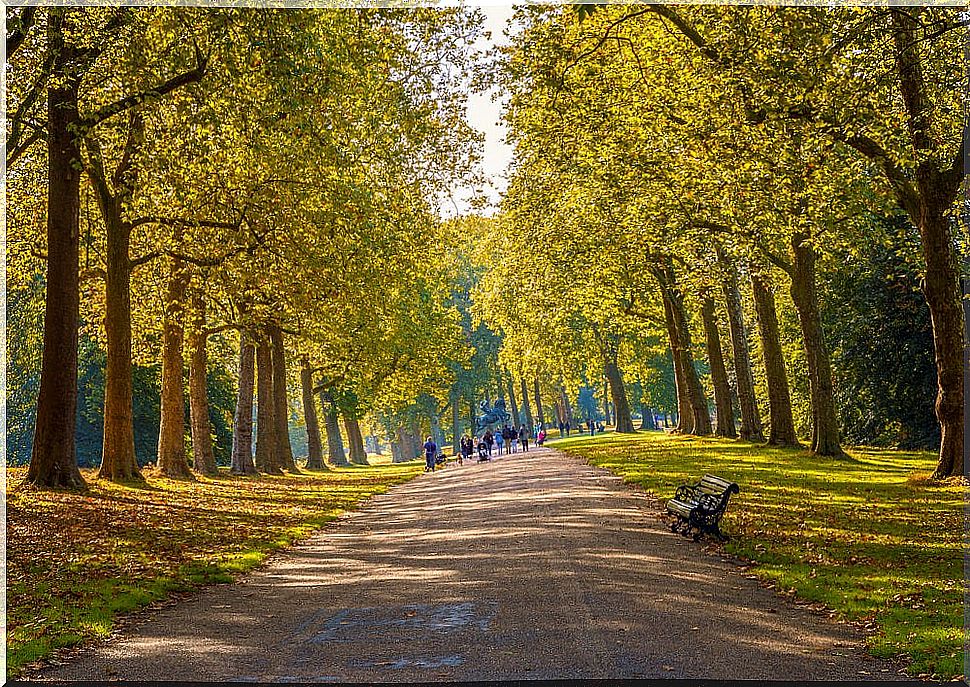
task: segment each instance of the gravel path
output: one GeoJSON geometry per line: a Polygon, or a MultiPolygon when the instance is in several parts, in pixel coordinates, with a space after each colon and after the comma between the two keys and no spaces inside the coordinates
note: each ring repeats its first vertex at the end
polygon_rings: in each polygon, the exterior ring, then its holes
{"type": "Polygon", "coordinates": [[[395,488],[233,585],[217,585],[190,599],[153,613],[116,637],[36,676],[41,679],[149,679],[237,681],[419,681],[620,677],[819,680],[835,679],[880,680],[899,678],[896,666],[865,656],[853,631],[788,603],[739,574],[735,563],[701,551],[701,546],[669,532],[653,514],[659,506],[602,471],[546,448],[485,463],[451,467],[395,488]]]}

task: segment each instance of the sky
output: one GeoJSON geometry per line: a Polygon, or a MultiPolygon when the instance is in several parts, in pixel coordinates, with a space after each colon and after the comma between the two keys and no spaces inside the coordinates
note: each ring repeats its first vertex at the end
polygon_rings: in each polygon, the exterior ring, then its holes
{"type": "MultiPolygon", "coordinates": [[[[493,91],[485,94],[471,93],[468,99],[468,122],[476,129],[483,133],[485,137],[482,164],[482,171],[492,187],[484,189],[493,206],[485,211],[488,215],[497,208],[500,196],[506,185],[506,169],[512,157],[512,149],[502,141],[506,131],[500,122],[501,103],[492,101],[493,91]]],[[[479,7],[485,16],[485,30],[491,34],[490,40],[479,39],[475,47],[486,49],[497,44],[506,44],[503,31],[512,15],[512,5],[499,5],[487,6],[483,5],[479,7]]],[[[453,196],[454,204],[446,203],[445,212],[453,211],[456,204],[461,215],[471,211],[468,201],[474,193],[472,188],[455,189],[453,196]]]]}

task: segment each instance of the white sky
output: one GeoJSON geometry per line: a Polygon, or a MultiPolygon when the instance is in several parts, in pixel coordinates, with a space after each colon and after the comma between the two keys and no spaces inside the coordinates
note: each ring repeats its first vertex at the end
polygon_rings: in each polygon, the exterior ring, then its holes
{"type": "MultiPolygon", "coordinates": [[[[501,103],[491,101],[495,91],[483,94],[469,93],[468,104],[468,120],[471,126],[485,134],[482,169],[490,187],[483,188],[493,207],[496,210],[500,196],[506,186],[506,169],[512,157],[512,149],[503,142],[505,130],[500,121],[501,103]]],[[[480,40],[475,46],[484,49],[496,44],[506,44],[503,32],[512,14],[512,5],[483,5],[479,6],[485,17],[485,30],[491,34],[490,41],[480,40]]],[[[468,202],[473,194],[473,189],[461,188],[454,191],[454,202],[462,214],[471,211],[468,202]]],[[[447,215],[454,211],[454,206],[447,201],[443,210],[447,215]]],[[[492,211],[485,209],[488,215],[492,211]]]]}

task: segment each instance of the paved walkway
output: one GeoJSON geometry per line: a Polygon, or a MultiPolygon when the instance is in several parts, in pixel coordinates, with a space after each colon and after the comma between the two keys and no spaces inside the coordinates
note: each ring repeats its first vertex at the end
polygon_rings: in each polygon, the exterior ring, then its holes
{"type": "Polygon", "coordinates": [[[393,489],[236,584],[212,587],[191,599],[153,613],[115,638],[43,673],[42,679],[151,679],[241,681],[417,681],[618,677],[764,679],[894,679],[896,667],[864,656],[859,638],[847,628],[792,606],[740,575],[735,565],[670,532],[653,516],[658,505],[605,473],[546,448],[486,463],[451,467],[393,489]]]}

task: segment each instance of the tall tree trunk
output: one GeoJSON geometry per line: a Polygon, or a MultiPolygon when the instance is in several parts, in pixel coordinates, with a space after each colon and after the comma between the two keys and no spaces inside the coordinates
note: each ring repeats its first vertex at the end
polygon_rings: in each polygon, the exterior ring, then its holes
{"type": "Polygon", "coordinates": [[[677,411],[678,421],[674,430],[676,433],[689,434],[693,432],[693,416],[690,410],[690,402],[687,383],[684,375],[683,360],[679,353],[680,345],[672,308],[666,289],[662,289],[662,303],[664,308],[665,322],[674,371],[675,388],[677,400],[677,411]]]}
{"type": "Polygon", "coordinates": [[[546,425],[541,398],[541,391],[538,376],[534,380],[534,395],[537,414],[538,422],[542,430],[546,430],[546,425]]]}
{"type": "Polygon", "coordinates": [[[608,378],[604,378],[603,383],[603,404],[605,420],[605,424],[609,425],[613,424],[611,415],[610,402],[610,386],[608,378]]]}
{"type": "Polygon", "coordinates": [[[26,483],[40,487],[82,489],[86,486],[77,465],[75,438],[77,405],[79,293],[78,257],[79,253],[79,190],[81,158],[75,132],[79,122],[78,93],[81,75],[74,72],[76,51],[64,39],[64,18],[76,10],[64,7],[51,7],[48,12],[48,40],[53,76],[48,92],[47,115],[48,192],[47,207],[47,266],[43,357],[31,457],[26,483]]]}
{"type": "Polygon", "coordinates": [[[706,398],[694,365],[692,350],[692,338],[690,333],[689,322],[681,294],[671,278],[670,302],[680,346],[684,378],[686,382],[690,409],[693,416],[693,434],[700,435],[708,435],[712,434],[711,420],[706,398]]]}
{"type": "Polygon", "coordinates": [[[357,465],[368,465],[362,434],[359,427],[359,421],[354,417],[348,414],[344,414],[344,425],[347,433],[350,450],[350,462],[357,465]]]}
{"type": "Polygon", "coordinates": [[[301,359],[301,386],[305,423],[308,440],[308,456],[305,468],[311,470],[323,470],[328,469],[323,459],[322,444],[319,425],[313,393],[313,375],[308,358],[304,355],[301,359]]]}
{"type": "Polygon", "coordinates": [[[278,456],[277,462],[285,470],[292,473],[300,473],[295,463],[289,435],[289,412],[287,400],[287,377],[285,363],[285,351],[282,332],[278,324],[272,323],[268,328],[272,351],[273,379],[274,418],[276,423],[276,436],[278,456]]]}
{"type": "Polygon", "coordinates": [[[521,377],[520,382],[522,402],[526,422],[527,432],[531,438],[532,435],[534,424],[533,414],[532,414],[525,377],[521,377]]]}
{"type": "Polygon", "coordinates": [[[143,480],[136,458],[134,444],[132,377],[130,281],[131,271],[129,248],[131,225],[122,219],[119,200],[106,194],[106,180],[100,179],[99,201],[106,229],[106,266],[105,305],[106,363],[102,463],[98,474],[99,478],[122,482],[143,480]]]}
{"type": "Polygon", "coordinates": [[[233,439],[230,473],[235,474],[256,474],[256,467],[253,461],[253,399],[255,384],[255,348],[249,334],[244,330],[240,330],[239,375],[237,401],[234,416],[233,439]]]}
{"type": "Polygon", "coordinates": [[[470,400],[469,405],[469,414],[470,432],[470,436],[474,439],[477,434],[476,410],[474,402],[470,400]]]}
{"type": "MultiPolygon", "coordinates": [[[[963,380],[965,372],[963,359],[965,326],[954,237],[949,216],[968,172],[967,132],[965,128],[956,155],[934,155],[940,145],[933,133],[935,117],[931,89],[923,70],[923,54],[920,38],[925,29],[917,8],[906,8],[892,14],[895,63],[900,93],[906,109],[909,138],[919,160],[913,174],[913,183],[898,180],[892,170],[886,170],[899,202],[919,230],[926,269],[923,290],[931,315],[938,388],[935,410],[941,429],[940,454],[934,477],[941,478],[963,474],[965,457],[963,418],[965,399],[963,380]]],[[[876,159],[885,166],[886,159],[876,159]]]]}
{"type": "Polygon", "coordinates": [[[771,289],[762,276],[752,272],[751,281],[765,366],[769,400],[769,444],[787,446],[799,446],[794,423],[784,357],[780,339],[774,296],[771,289]]]}
{"type": "Polygon", "coordinates": [[[255,460],[255,466],[261,473],[282,474],[282,467],[278,461],[277,438],[276,440],[277,423],[275,417],[272,351],[271,343],[264,333],[258,344],[256,351],[257,375],[257,430],[255,460]]]}
{"type": "Polygon", "coordinates": [[[722,284],[728,318],[741,419],[740,438],[745,441],[760,442],[764,441],[761,419],[754,388],[754,381],[750,357],[750,349],[743,317],[740,294],[737,284],[737,275],[733,266],[728,263],[722,252],[718,248],[718,257],[723,269],[724,277],[722,284]]]}
{"type": "Polygon", "coordinates": [[[705,294],[703,298],[702,309],[702,317],[705,330],[705,335],[712,380],[714,388],[715,404],[717,411],[717,418],[716,435],[724,437],[733,438],[737,437],[731,393],[722,351],[714,301],[709,295],[705,294]]]}
{"type": "Polygon", "coordinates": [[[189,391],[191,431],[194,467],[197,471],[210,476],[218,474],[213,450],[207,391],[207,342],[205,306],[204,297],[200,289],[194,289],[192,297],[193,303],[193,315],[189,338],[190,353],[189,372],[189,391]]]}
{"type": "Polygon", "coordinates": [[[325,427],[327,436],[328,454],[328,460],[331,465],[342,467],[349,465],[344,449],[339,427],[338,409],[330,391],[325,390],[320,392],[321,405],[324,413],[325,427]]]}
{"type": "Polygon", "coordinates": [[[563,405],[564,413],[565,413],[564,420],[572,425],[573,415],[571,406],[564,384],[560,383],[560,394],[563,405]]]}
{"type": "Polygon", "coordinates": [[[460,420],[460,402],[459,395],[455,392],[452,399],[452,414],[453,436],[452,445],[453,443],[453,452],[456,456],[459,453],[460,447],[461,425],[460,420]]]}
{"type": "Polygon", "coordinates": [[[520,421],[518,407],[514,390],[513,379],[510,373],[506,373],[507,386],[506,386],[511,407],[511,422],[512,426],[518,427],[520,421]]]}
{"type": "Polygon", "coordinates": [[[791,293],[801,327],[809,374],[813,421],[811,450],[816,454],[826,456],[844,455],[840,443],[838,422],[833,390],[830,359],[824,340],[815,281],[815,267],[816,255],[809,242],[810,236],[801,232],[794,232],[791,241],[793,260],[791,276],[791,293]]]}
{"type": "Polygon", "coordinates": [[[165,298],[165,312],[163,326],[162,373],[161,388],[161,416],[157,457],[159,471],[167,477],[179,479],[194,479],[188,464],[185,441],[185,402],[183,382],[183,338],[184,298],[189,279],[188,272],[181,259],[174,258],[171,262],[165,298]]]}
{"type": "Polygon", "coordinates": [[[621,374],[615,359],[608,359],[605,365],[605,374],[608,380],[615,414],[616,433],[635,433],[636,430],[633,425],[630,408],[621,374]]]}

